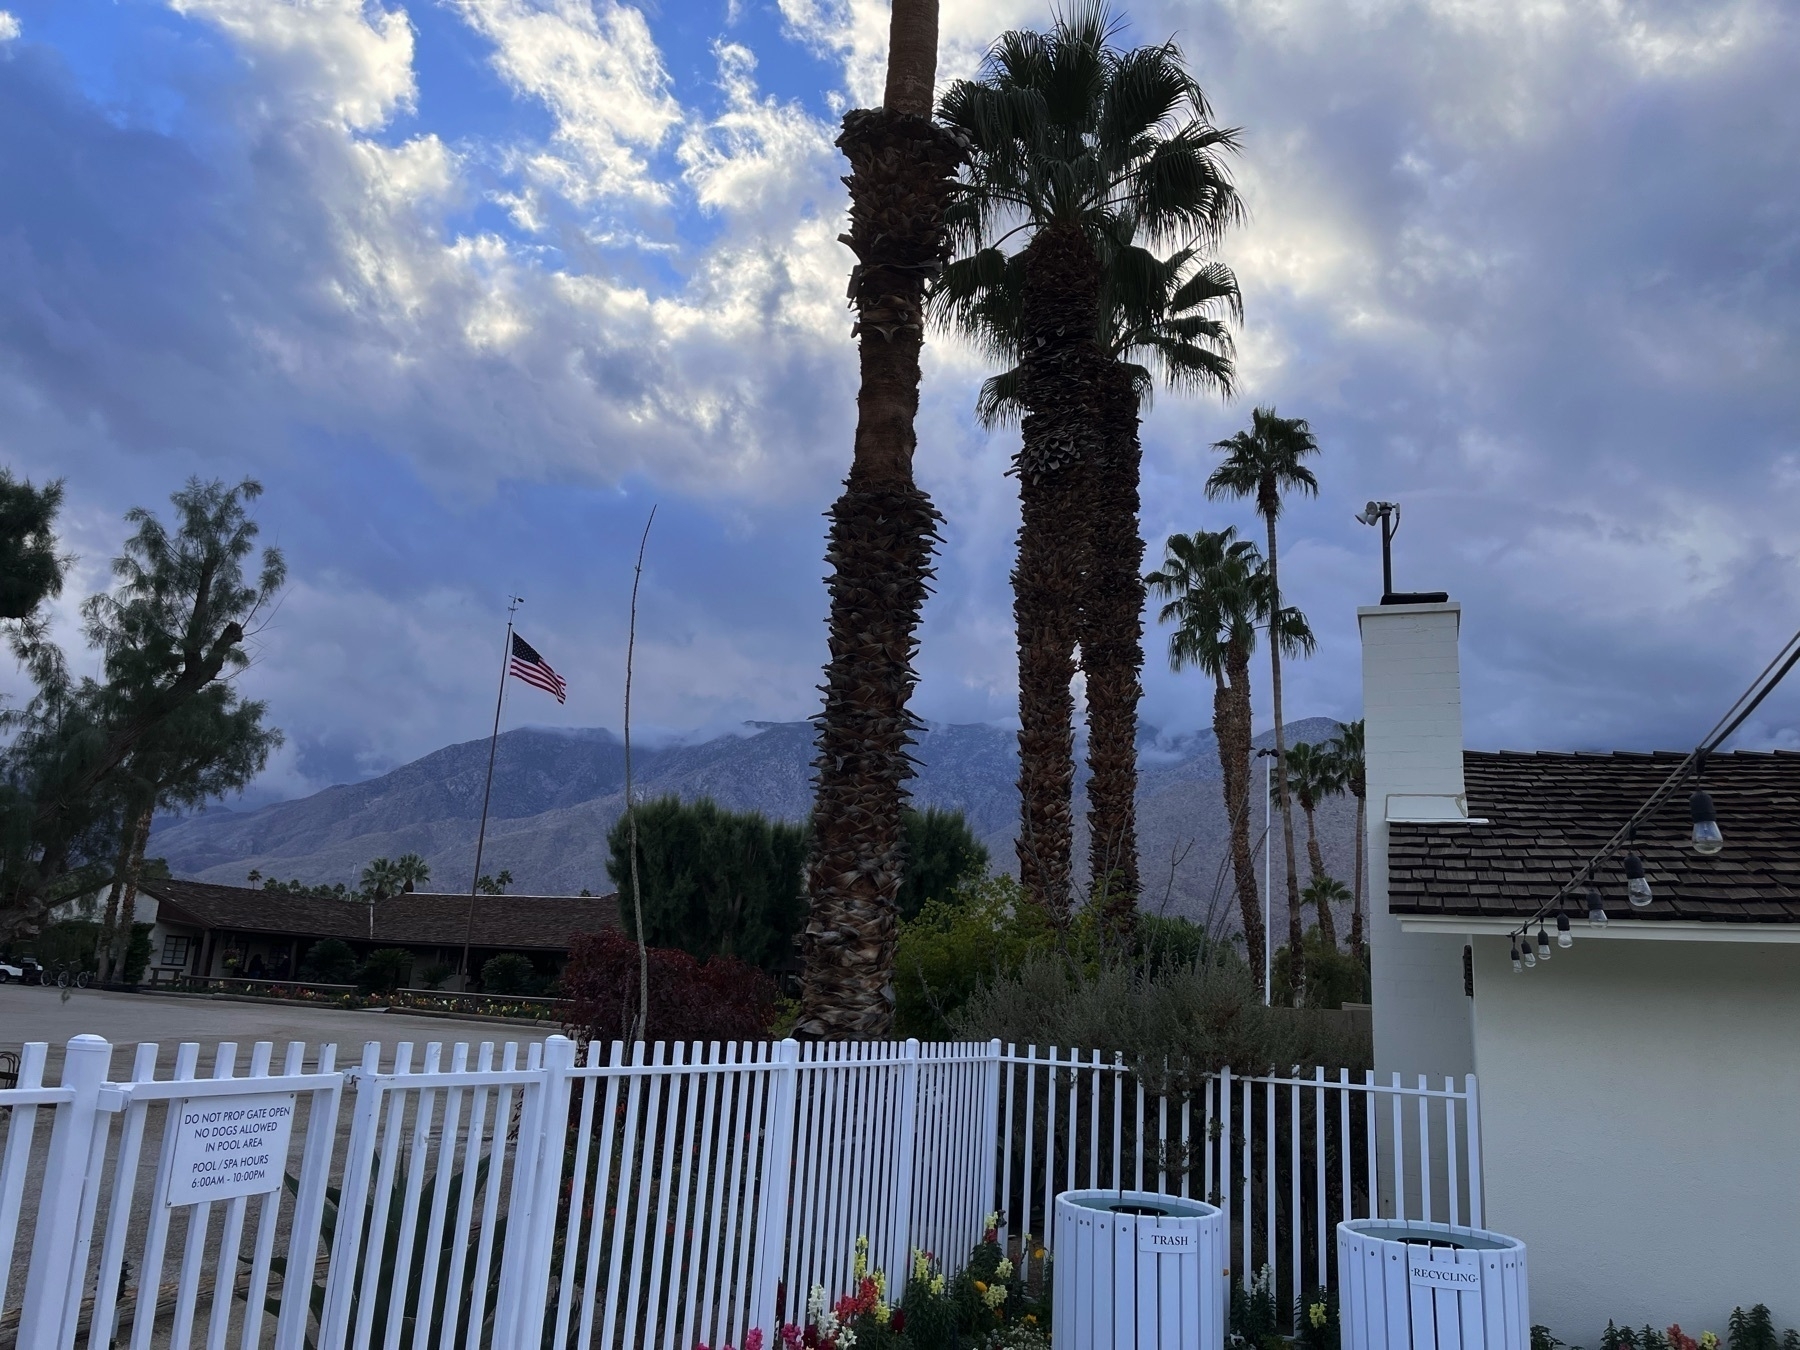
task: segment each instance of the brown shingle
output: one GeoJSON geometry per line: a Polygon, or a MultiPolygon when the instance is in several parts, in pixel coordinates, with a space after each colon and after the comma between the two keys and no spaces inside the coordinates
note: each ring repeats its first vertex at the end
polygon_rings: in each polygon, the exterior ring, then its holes
{"type": "MultiPolygon", "coordinates": [[[[332,937],[361,942],[371,941],[368,907],[360,902],[179,880],[146,881],[141,888],[167,908],[170,920],[239,933],[264,933],[303,937],[332,937]]],[[[554,951],[566,950],[573,935],[621,927],[616,894],[598,897],[484,895],[477,897],[471,941],[475,947],[554,951]]],[[[373,941],[409,945],[461,946],[468,921],[469,896],[434,893],[407,893],[389,898],[374,905],[373,941]]]]}
{"type": "MultiPolygon", "coordinates": [[[[1681,753],[1571,753],[1467,752],[1464,756],[1469,815],[1489,821],[1486,825],[1396,824],[1389,825],[1389,908],[1396,913],[1512,918],[1528,918],[1649,798],[1683,759],[1681,753]]],[[[1646,909],[1633,909],[1625,899],[1621,854],[1608,861],[1596,877],[1611,918],[1729,922],[1800,922],[1800,751],[1715,753],[1707,762],[1704,786],[1713,799],[1726,842],[1725,851],[1707,858],[1692,851],[1685,783],[1648,824],[1640,826],[1635,847],[1644,860],[1655,898],[1646,909]]],[[[1585,906],[1577,894],[1568,905],[1572,916],[1581,917],[1585,906]]]]}

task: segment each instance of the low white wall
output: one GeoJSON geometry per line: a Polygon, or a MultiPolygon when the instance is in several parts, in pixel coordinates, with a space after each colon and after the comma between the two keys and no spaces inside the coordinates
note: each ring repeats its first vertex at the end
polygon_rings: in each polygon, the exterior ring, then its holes
{"type": "Polygon", "coordinates": [[[1800,946],[1579,939],[1535,971],[1513,974],[1505,938],[1476,939],[1475,1057],[1481,1095],[1488,1224],[1529,1244],[1532,1317],[1569,1343],[1594,1347],[1608,1319],[1723,1333],[1732,1306],[1768,1303],[1779,1327],[1800,1326],[1800,946]]]}

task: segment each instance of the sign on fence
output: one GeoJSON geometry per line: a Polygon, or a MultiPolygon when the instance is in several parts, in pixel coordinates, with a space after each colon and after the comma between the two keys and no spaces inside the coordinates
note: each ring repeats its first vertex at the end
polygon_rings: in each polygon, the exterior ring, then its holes
{"type": "Polygon", "coordinates": [[[168,1195],[170,1207],[265,1193],[279,1189],[288,1150],[296,1100],[293,1092],[242,1096],[193,1098],[176,1102],[177,1128],[168,1195]]]}

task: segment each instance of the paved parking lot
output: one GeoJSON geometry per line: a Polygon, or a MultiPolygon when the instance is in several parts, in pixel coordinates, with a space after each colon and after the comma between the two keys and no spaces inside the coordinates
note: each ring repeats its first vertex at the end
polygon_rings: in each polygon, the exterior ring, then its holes
{"type": "Polygon", "coordinates": [[[399,1041],[531,1041],[558,1030],[501,1023],[191,997],[48,988],[10,983],[0,986],[0,1050],[16,1050],[27,1040],[50,1043],[48,1081],[57,1081],[64,1043],[77,1034],[97,1034],[114,1043],[113,1076],[127,1075],[139,1042],[159,1043],[159,1064],[170,1065],[179,1042],[200,1042],[202,1072],[209,1071],[214,1045],[229,1040],[239,1045],[239,1065],[246,1063],[252,1043],[269,1039],[277,1044],[277,1059],[287,1041],[306,1041],[310,1064],[319,1045],[336,1043],[340,1064],[358,1058],[365,1042],[380,1041],[387,1049],[385,1060],[399,1041]]]}

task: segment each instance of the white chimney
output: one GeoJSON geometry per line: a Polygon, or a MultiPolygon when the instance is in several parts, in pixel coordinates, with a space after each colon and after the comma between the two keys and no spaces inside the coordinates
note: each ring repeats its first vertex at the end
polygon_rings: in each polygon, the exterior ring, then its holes
{"type": "Polygon", "coordinates": [[[1448,602],[1362,607],[1357,611],[1362,639],[1373,1019],[1377,1075],[1457,1074],[1473,1072],[1471,1018],[1462,978],[1462,937],[1404,932],[1388,911],[1388,829],[1391,822],[1467,822],[1458,649],[1460,605],[1448,602]]]}

